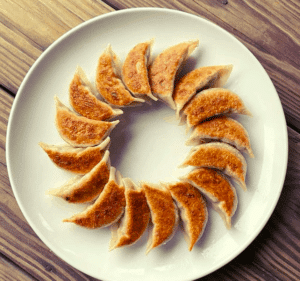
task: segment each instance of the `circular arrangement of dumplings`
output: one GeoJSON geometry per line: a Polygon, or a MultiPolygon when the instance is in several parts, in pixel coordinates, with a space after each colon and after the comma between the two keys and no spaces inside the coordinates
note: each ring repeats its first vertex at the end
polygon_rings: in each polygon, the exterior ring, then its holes
{"type": "Polygon", "coordinates": [[[84,211],[63,220],[87,228],[98,228],[110,226],[112,234],[110,249],[132,245],[141,237],[150,224],[152,225],[146,252],[164,244],[172,238],[180,221],[183,227],[190,252],[203,233],[208,217],[207,201],[209,201],[222,218],[227,228],[231,228],[231,219],[237,207],[237,195],[231,180],[235,181],[242,189],[246,190],[245,182],[247,163],[242,153],[247,153],[250,157],[254,157],[247,132],[239,122],[229,117],[230,113],[252,116],[238,95],[223,87],[226,83],[232,70],[232,65],[205,66],[195,69],[178,79],[179,72],[190,55],[199,44],[198,40],[185,42],[167,48],[151,61],[150,57],[153,40],[136,45],[131,49],[122,65],[109,45],[99,57],[95,77],[95,85],[90,82],[81,68],[78,66],[69,87],[69,101],[72,111],[55,96],[56,110],[55,122],[59,134],[67,145],[52,145],[40,143],[41,147],[58,167],[77,174],[61,187],[48,189],[48,194],[59,197],[69,203],[91,203],[84,211]],[[111,121],[122,114],[127,106],[133,106],[152,101],[162,101],[172,108],[179,122],[184,124],[193,131],[185,144],[193,147],[181,167],[192,166],[192,170],[175,182],[155,184],[144,182],[135,183],[129,178],[125,178],[110,164],[109,147],[111,141],[109,134],[118,125],[119,121],[111,121]]]}

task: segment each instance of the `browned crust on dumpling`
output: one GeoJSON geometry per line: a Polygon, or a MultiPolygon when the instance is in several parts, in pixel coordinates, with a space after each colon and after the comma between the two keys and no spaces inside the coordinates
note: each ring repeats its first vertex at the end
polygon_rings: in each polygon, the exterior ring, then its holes
{"type": "Polygon", "coordinates": [[[136,45],[133,49],[131,49],[126,58],[123,65],[122,70],[122,77],[125,84],[128,90],[135,96],[140,97],[147,96],[155,100],[158,100],[152,94],[149,82],[148,75],[148,69],[147,69],[149,53],[150,53],[151,41],[148,42],[140,43],[136,45]]]}
{"type": "MultiPolygon", "coordinates": [[[[89,207],[84,211],[82,213],[76,214],[70,218],[64,220],[64,222],[71,222],[84,227],[94,229],[108,226],[115,222],[119,219],[123,212],[125,207],[125,202],[124,187],[116,182],[116,178],[112,179],[110,176],[110,179],[97,199],[94,204],[89,207]]],[[[115,169],[111,166],[111,174],[115,174],[115,169]]]]}
{"type": "Polygon", "coordinates": [[[66,146],[59,147],[59,146],[44,144],[46,143],[39,143],[39,144],[47,154],[52,161],[60,168],[67,170],[74,173],[81,174],[85,174],[89,172],[103,157],[105,151],[108,147],[110,140],[108,137],[100,145],[92,147],[82,148],[74,148],[62,149],[66,146]]]}
{"type": "Polygon", "coordinates": [[[152,249],[168,242],[173,236],[178,223],[178,212],[170,193],[166,188],[157,186],[152,184],[142,183],[142,187],[145,191],[146,198],[151,212],[151,217],[153,225],[152,234],[149,240],[146,252],[147,253],[152,249]]]}
{"type": "Polygon", "coordinates": [[[247,115],[251,116],[251,113],[248,111],[240,97],[236,94],[227,89],[219,88],[213,88],[211,89],[205,90],[199,93],[195,96],[193,98],[183,111],[186,116],[187,122],[188,127],[192,127],[205,120],[216,115],[234,113],[247,115]]]}
{"type": "Polygon", "coordinates": [[[109,179],[110,173],[110,168],[109,151],[106,151],[104,156],[102,160],[87,174],[82,177],[78,178],[72,179],[64,185],[58,188],[48,190],[48,194],[62,198],[70,203],[84,203],[89,202],[95,199],[102,191],[109,179]]]}
{"type": "Polygon", "coordinates": [[[93,146],[99,144],[110,132],[120,121],[111,122],[92,120],[82,116],[77,115],[71,111],[59,101],[56,96],[56,126],[60,135],[65,141],[71,145],[76,147],[80,147],[93,146]]]}
{"type": "Polygon", "coordinates": [[[244,157],[242,155],[238,150],[227,144],[223,143],[217,143],[213,142],[213,143],[202,144],[195,147],[187,157],[182,166],[183,167],[190,165],[190,166],[201,167],[215,168],[220,170],[237,180],[243,189],[246,190],[245,178],[246,176],[247,164],[244,157]]]}
{"type": "Polygon", "coordinates": [[[220,87],[224,86],[232,70],[232,65],[222,65],[220,66],[207,66],[196,69],[190,72],[181,78],[176,85],[174,91],[173,98],[175,102],[177,110],[177,115],[179,115],[180,110],[185,106],[196,93],[198,91],[210,88],[220,87]]]}
{"type": "Polygon", "coordinates": [[[185,182],[176,182],[178,183],[165,184],[166,188],[170,191],[172,196],[177,203],[179,208],[181,217],[183,221],[185,231],[189,238],[189,250],[191,251],[196,243],[200,238],[205,228],[208,216],[207,209],[205,201],[202,196],[198,189],[197,189],[189,183],[185,182]]]}
{"type": "Polygon", "coordinates": [[[121,110],[116,111],[111,108],[108,104],[97,99],[96,97],[86,85],[84,85],[82,80],[80,76],[81,68],[79,71],[78,68],[69,86],[69,98],[70,104],[75,111],[85,117],[90,119],[97,120],[101,121],[109,119],[118,115],[122,114],[121,110]]]}
{"type": "Polygon", "coordinates": [[[117,64],[118,64],[116,55],[112,51],[110,45],[100,56],[98,62],[96,73],[96,85],[97,89],[102,97],[110,104],[118,107],[127,106],[135,102],[143,102],[143,100],[139,99],[133,97],[130,93],[125,87],[118,74],[117,73],[117,64]]]}
{"type": "Polygon", "coordinates": [[[125,198],[126,202],[125,213],[121,220],[118,224],[118,229],[112,229],[112,238],[110,244],[110,250],[120,247],[131,245],[138,241],[141,237],[145,231],[148,225],[150,218],[150,210],[146,200],[145,193],[143,189],[132,186],[128,187],[126,180],[129,180],[129,184],[133,184],[131,180],[125,179],[125,198]]]}
{"type": "Polygon", "coordinates": [[[186,60],[191,53],[198,45],[200,41],[196,41],[184,42],[170,47],[166,49],[158,55],[150,66],[149,71],[149,80],[152,92],[155,96],[162,100],[166,102],[170,107],[175,109],[175,105],[172,98],[174,86],[174,81],[177,73],[180,67],[186,60]]]}
{"type": "Polygon", "coordinates": [[[234,214],[236,210],[237,202],[237,196],[234,188],[226,178],[222,174],[217,171],[213,169],[205,168],[199,168],[190,172],[184,179],[187,180],[205,194],[213,202],[215,207],[219,208],[219,210],[225,214],[221,214],[226,224],[227,228],[231,228],[231,218],[234,214]]]}
{"type": "Polygon", "coordinates": [[[186,143],[188,145],[197,145],[214,140],[225,142],[234,146],[239,150],[244,151],[248,153],[250,157],[254,157],[254,155],[251,148],[249,136],[245,128],[237,121],[231,118],[224,116],[219,116],[201,123],[195,126],[193,131],[190,137],[186,143]]]}

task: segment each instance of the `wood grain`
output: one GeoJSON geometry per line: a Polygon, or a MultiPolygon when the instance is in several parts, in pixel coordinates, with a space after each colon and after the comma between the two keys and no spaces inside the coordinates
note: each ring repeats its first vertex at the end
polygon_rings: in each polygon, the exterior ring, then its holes
{"type": "Polygon", "coordinates": [[[35,61],[46,48],[62,35],[72,28],[85,21],[94,17],[114,10],[106,4],[101,1],[86,0],[82,1],[78,0],[71,1],[57,0],[48,1],[46,0],[33,1],[21,0],[1,0],[0,7],[0,44],[2,48],[0,50],[0,64],[1,68],[0,77],[0,84],[15,94],[29,69],[35,61]]]}
{"type": "Polygon", "coordinates": [[[2,256],[0,256],[0,280],[13,281],[32,281],[34,280],[32,276],[29,275],[26,271],[22,270],[17,266],[11,262],[11,261],[6,258],[2,256]],[[13,272],[14,274],[11,273],[13,272]]]}
{"type": "Polygon", "coordinates": [[[123,1],[111,0],[105,1],[117,9],[121,9],[133,7],[166,7],[183,11],[203,17],[217,24],[237,37],[253,53],[263,66],[269,75],[274,84],[279,95],[286,115],[287,122],[299,130],[300,128],[300,121],[298,117],[300,113],[300,95],[299,91],[300,79],[300,23],[299,19],[300,11],[300,6],[298,1],[285,0],[281,1],[267,0],[262,2],[258,0],[238,1],[204,0],[199,1],[183,0],[169,2],[156,0],[127,0],[123,1]]]}

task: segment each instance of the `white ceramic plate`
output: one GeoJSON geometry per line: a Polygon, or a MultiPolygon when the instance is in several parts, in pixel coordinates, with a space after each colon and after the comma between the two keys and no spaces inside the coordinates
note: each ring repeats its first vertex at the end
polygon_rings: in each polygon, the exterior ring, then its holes
{"type": "MultiPolygon", "coordinates": [[[[110,13],[85,22],[64,35],[47,49],[30,69],[21,86],[12,108],[7,133],[7,160],[9,176],[14,193],[22,212],[35,232],[53,252],[74,267],[94,277],[106,280],[189,280],[207,275],[229,262],[245,249],[254,239],[265,225],[275,207],[281,192],[286,171],[287,159],[287,130],[283,111],[275,89],[264,69],[247,48],[231,35],[211,22],[196,16],[172,10],[153,8],[140,8],[110,13]],[[98,57],[109,42],[121,60],[135,44],[155,37],[153,52],[154,56],[167,47],[186,40],[200,39],[200,46],[189,60],[184,72],[203,65],[234,64],[234,69],[226,87],[240,95],[246,105],[253,114],[253,118],[245,117],[238,118],[248,130],[256,157],[252,160],[246,156],[248,164],[247,183],[249,192],[244,192],[237,187],[239,202],[238,208],[233,220],[233,228],[228,231],[219,216],[209,208],[209,220],[204,235],[190,253],[180,230],[169,243],[145,256],[146,235],[134,246],[109,252],[108,245],[110,238],[110,229],[87,230],[68,223],[62,223],[62,219],[70,216],[84,209],[85,205],[72,205],[45,195],[46,190],[64,183],[72,175],[55,167],[38,145],[40,141],[52,144],[63,143],[54,126],[54,95],[58,95],[61,100],[68,104],[68,87],[77,65],[81,66],[93,80],[98,57]]],[[[130,177],[136,181],[143,180],[154,182],[161,180],[176,180],[177,176],[187,171],[175,168],[182,162],[190,148],[184,145],[186,138],[184,127],[180,127],[174,122],[173,111],[157,101],[152,106],[146,105],[140,107],[127,109],[121,118],[121,122],[112,133],[111,157],[112,165],[116,166],[124,176],[130,177]]]]}

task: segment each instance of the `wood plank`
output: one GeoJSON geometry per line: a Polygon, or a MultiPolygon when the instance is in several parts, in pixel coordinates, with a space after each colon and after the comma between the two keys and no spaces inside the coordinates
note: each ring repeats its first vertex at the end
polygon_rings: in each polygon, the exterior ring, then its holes
{"type": "Polygon", "coordinates": [[[15,265],[9,260],[2,256],[0,256],[0,280],[13,281],[30,281],[37,280],[31,276],[25,271],[23,270],[19,267],[15,265]]]}
{"type": "MultiPolygon", "coordinates": [[[[73,268],[59,258],[53,253],[45,245],[37,236],[28,224],[20,210],[12,191],[7,172],[5,157],[5,136],[9,113],[13,100],[14,99],[0,87],[0,178],[0,248],[1,254],[12,262],[15,266],[10,268],[11,278],[21,276],[23,271],[27,272],[33,281],[33,277],[39,280],[96,280],[88,276],[73,268]],[[19,270],[16,266],[20,266],[19,270]]],[[[3,260],[0,264],[0,280],[10,280],[6,278],[1,279],[9,273],[1,269],[3,265],[3,260]]],[[[19,280],[27,280],[25,278],[19,280]]]]}
{"type": "Polygon", "coordinates": [[[47,47],[62,35],[72,28],[85,21],[93,17],[115,10],[101,1],[85,0],[84,1],[78,0],[73,1],[55,0],[51,1],[43,0],[36,1],[18,0],[1,0],[0,9],[0,35],[0,44],[2,48],[0,50],[0,64],[1,68],[0,77],[0,84],[15,94],[26,73],[34,62],[47,47]]]}
{"type": "Polygon", "coordinates": [[[300,113],[300,95],[299,91],[300,77],[300,19],[300,6],[298,1],[294,0],[285,0],[281,1],[267,0],[262,2],[258,0],[238,1],[209,0],[197,1],[186,0],[172,1],[167,2],[162,0],[127,0],[123,1],[111,0],[105,1],[117,9],[123,9],[133,7],[166,7],[183,11],[201,16],[217,24],[237,37],[257,58],[266,70],[273,82],[280,97],[287,118],[287,122],[299,130],[300,128],[300,121],[298,117],[300,113]]]}

